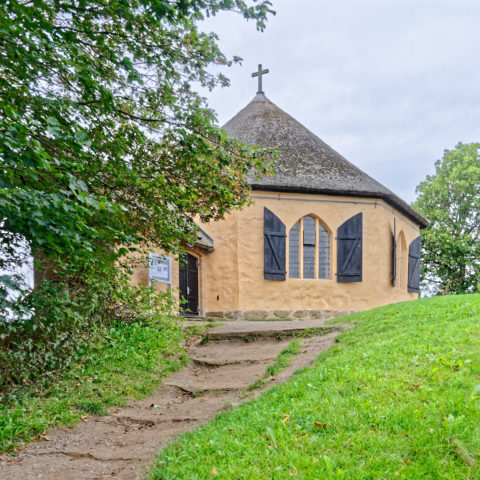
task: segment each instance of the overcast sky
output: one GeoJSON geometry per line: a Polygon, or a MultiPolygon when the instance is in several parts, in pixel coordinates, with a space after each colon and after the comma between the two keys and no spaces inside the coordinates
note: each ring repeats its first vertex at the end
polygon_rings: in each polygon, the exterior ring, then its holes
{"type": "Polygon", "coordinates": [[[231,80],[231,87],[206,93],[210,105],[217,112],[220,124],[224,124],[254,97],[258,81],[250,77],[260,63],[271,72],[264,77],[264,90],[268,98],[303,124],[353,163],[409,202],[415,200],[415,186],[434,170],[434,161],[459,142],[480,142],[480,0],[271,0],[278,15],[270,18],[264,33],[257,32],[254,23],[245,21],[233,14],[222,15],[204,23],[203,28],[220,34],[220,44],[225,54],[242,56],[243,64],[224,71],[231,80]]]}

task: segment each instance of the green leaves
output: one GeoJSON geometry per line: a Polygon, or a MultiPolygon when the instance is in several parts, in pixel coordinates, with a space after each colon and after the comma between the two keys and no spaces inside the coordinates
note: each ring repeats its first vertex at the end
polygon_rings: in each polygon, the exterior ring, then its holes
{"type": "Polygon", "coordinates": [[[422,232],[423,258],[423,279],[435,285],[437,291],[444,294],[474,292],[478,291],[480,281],[480,143],[466,144],[459,143],[453,151],[446,150],[443,159],[436,162],[436,174],[429,177],[417,187],[418,198],[414,206],[430,221],[430,226],[422,232]]]}
{"type": "Polygon", "coordinates": [[[249,189],[244,176],[251,170],[264,170],[261,158],[269,152],[246,148],[237,142],[227,139],[215,125],[215,115],[191,86],[194,82],[211,88],[229,82],[222,74],[210,74],[209,66],[230,63],[218,48],[215,36],[199,32],[195,23],[199,13],[234,10],[263,24],[271,2],[217,1],[176,2],[144,0],[127,4],[121,0],[89,2],[49,2],[40,0],[34,4],[10,0],[3,6],[5,14],[0,21],[2,63],[0,67],[0,96],[8,101],[0,105],[0,210],[8,220],[1,232],[3,236],[22,235],[34,251],[41,250],[48,256],[57,255],[70,259],[66,271],[75,271],[92,264],[103,265],[113,250],[108,245],[151,243],[167,249],[175,249],[192,239],[194,226],[184,220],[185,216],[215,219],[246,203],[249,189]]]}
{"type": "MultiPolygon", "coordinates": [[[[263,159],[269,157],[270,151],[246,146],[228,138],[216,125],[215,115],[192,85],[211,88],[229,83],[222,74],[213,74],[211,66],[232,64],[218,48],[216,35],[199,32],[196,22],[205,15],[227,10],[257,21],[257,28],[263,28],[271,6],[268,0],[204,0],[180,1],[154,0],[36,1],[4,0],[0,20],[0,238],[0,271],[18,269],[30,251],[35,256],[39,286],[13,302],[6,292],[20,289],[10,274],[0,277],[0,318],[13,308],[26,322],[0,322],[0,387],[28,382],[37,376],[47,376],[67,365],[96,322],[152,318],[150,302],[147,309],[144,292],[132,289],[118,267],[129,268],[123,256],[142,245],[155,246],[174,253],[195,239],[195,226],[191,218],[214,220],[249,203],[247,172],[267,172],[263,159]]],[[[166,309],[160,309],[156,320],[164,320],[166,309]]]]}

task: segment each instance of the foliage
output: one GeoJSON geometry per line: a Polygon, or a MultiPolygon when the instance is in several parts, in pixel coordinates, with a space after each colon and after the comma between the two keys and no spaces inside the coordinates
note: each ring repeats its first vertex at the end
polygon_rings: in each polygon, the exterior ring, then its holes
{"type": "Polygon", "coordinates": [[[186,363],[186,356],[178,345],[182,334],[172,319],[167,320],[163,317],[163,321],[152,326],[139,323],[116,323],[107,328],[97,328],[89,343],[84,345],[78,352],[68,369],[55,378],[21,387],[16,393],[0,399],[0,452],[9,451],[47,430],[50,426],[62,424],[73,425],[84,413],[100,414],[113,405],[124,405],[127,398],[141,398],[150,394],[158,385],[163,377],[176,370],[186,363]]]}
{"type": "Polygon", "coordinates": [[[121,278],[114,276],[91,281],[85,288],[90,295],[76,295],[67,282],[55,282],[45,281],[36,290],[34,295],[27,295],[18,303],[24,311],[35,312],[35,315],[7,322],[0,322],[0,397],[16,396],[27,385],[37,385],[39,377],[43,382],[57,377],[76,360],[75,352],[85,347],[100,326],[106,328],[121,321],[127,324],[139,323],[154,328],[163,328],[173,322],[172,309],[173,298],[169,293],[159,294],[144,286],[134,287],[129,286],[125,277],[121,278]]]}
{"type": "Polygon", "coordinates": [[[228,85],[228,79],[211,71],[241,60],[226,58],[218,47],[216,34],[201,33],[197,24],[206,16],[229,10],[255,21],[261,31],[271,10],[269,0],[72,0],[5,0],[0,8],[0,185],[0,272],[14,271],[31,251],[35,258],[40,286],[17,301],[9,294],[22,288],[19,278],[4,272],[0,278],[0,361],[2,390],[27,384],[38,376],[50,376],[67,366],[74,352],[84,345],[95,324],[107,326],[113,321],[144,321],[152,305],[139,290],[132,289],[123,277],[129,266],[125,261],[130,251],[155,246],[174,253],[195,239],[194,217],[212,221],[248,202],[247,172],[267,173],[270,150],[249,147],[229,138],[215,125],[216,117],[193,86],[208,88],[228,85]],[[9,314],[22,320],[6,321],[9,314]]]}
{"type": "Polygon", "coordinates": [[[150,242],[169,250],[192,238],[194,227],[189,217],[197,215],[206,220],[219,218],[229,210],[244,205],[248,197],[248,187],[245,176],[249,170],[265,171],[262,161],[263,152],[229,139],[214,125],[215,117],[202,98],[192,88],[193,83],[210,88],[229,83],[223,75],[210,73],[208,68],[214,65],[229,65],[238,59],[228,60],[219,50],[215,34],[200,33],[196,24],[206,15],[232,10],[257,21],[257,27],[263,29],[270,3],[262,0],[250,5],[241,0],[161,0],[33,1],[6,0],[0,20],[0,96],[3,100],[0,105],[0,211],[5,219],[0,227],[0,236],[4,252],[0,269],[16,259],[14,244],[24,237],[33,251],[56,257],[57,273],[75,271],[93,263],[102,264],[126,253],[126,247],[150,242]]]}
{"type": "Polygon", "coordinates": [[[435,163],[436,173],[428,177],[417,188],[418,198],[414,206],[430,221],[430,226],[422,232],[423,251],[422,256],[423,267],[422,278],[424,282],[434,284],[437,291],[441,294],[474,292],[479,291],[480,281],[480,143],[467,144],[459,143],[454,150],[446,150],[442,159],[435,163]]]}
{"type": "Polygon", "coordinates": [[[204,479],[215,469],[217,479],[354,479],[471,479],[480,477],[480,439],[478,427],[480,423],[480,295],[465,295],[423,299],[384,307],[342,318],[357,325],[339,335],[339,342],[320,355],[314,365],[296,374],[291,380],[268,391],[255,400],[220,415],[206,426],[182,436],[161,453],[152,466],[149,476],[151,480],[204,479]]]}
{"type": "Polygon", "coordinates": [[[87,326],[91,324],[97,303],[94,298],[89,300],[81,296],[72,298],[66,284],[44,282],[34,296],[30,296],[26,302],[28,307],[35,310],[36,315],[0,323],[0,393],[4,394],[19,386],[34,382],[38,375],[42,374],[46,378],[54,374],[57,370],[66,366],[72,359],[70,354],[78,349],[80,345],[86,341],[87,326]]]}

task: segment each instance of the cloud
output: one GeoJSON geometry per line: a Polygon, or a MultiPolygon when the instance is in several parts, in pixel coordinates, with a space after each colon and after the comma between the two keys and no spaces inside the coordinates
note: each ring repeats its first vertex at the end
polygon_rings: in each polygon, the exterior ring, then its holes
{"type": "Polygon", "coordinates": [[[264,33],[256,32],[254,24],[231,14],[223,14],[204,23],[202,29],[217,31],[220,36],[220,45],[228,55],[240,55],[244,60],[243,67],[235,67],[225,72],[231,80],[231,87],[205,94],[223,124],[254,97],[257,82],[249,76],[260,62],[271,71],[264,79],[264,90],[269,98],[359,167],[408,201],[415,200],[415,186],[432,172],[435,160],[441,156],[445,148],[451,148],[460,141],[469,142],[480,140],[480,67],[476,57],[480,36],[478,25],[480,2],[465,0],[402,0],[372,0],[368,1],[348,0],[329,2],[322,0],[273,0],[277,15],[270,20],[264,33]]]}

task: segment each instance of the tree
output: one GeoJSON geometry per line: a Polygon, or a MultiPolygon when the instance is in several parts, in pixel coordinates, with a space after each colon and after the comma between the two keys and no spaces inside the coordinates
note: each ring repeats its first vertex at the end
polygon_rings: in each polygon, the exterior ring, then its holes
{"type": "Polygon", "coordinates": [[[118,264],[132,250],[153,245],[174,253],[195,239],[194,217],[212,221],[246,204],[249,198],[248,172],[267,173],[270,150],[247,146],[229,138],[216,125],[216,117],[194,87],[211,88],[229,85],[226,76],[212,73],[213,67],[229,66],[240,58],[227,59],[218,48],[216,34],[201,33],[197,24],[206,16],[232,11],[255,23],[261,31],[271,10],[269,0],[4,0],[0,8],[0,392],[5,384],[21,384],[57,371],[87,339],[95,323],[138,319],[161,323],[163,308],[152,308],[150,294],[130,286],[118,264]],[[21,243],[25,241],[48,274],[38,288],[12,303],[7,291],[20,287],[15,276],[1,271],[17,268],[26,252],[21,243]],[[14,307],[19,321],[1,321],[14,307]]]}
{"type": "Polygon", "coordinates": [[[194,226],[190,219],[195,215],[207,220],[220,218],[231,209],[243,206],[248,201],[248,186],[244,175],[251,170],[266,171],[262,159],[267,153],[229,139],[215,125],[215,116],[192,85],[212,88],[217,85],[229,85],[223,74],[212,74],[209,69],[212,65],[230,65],[240,58],[227,59],[218,48],[216,34],[201,33],[196,25],[207,15],[214,15],[220,11],[234,11],[255,22],[262,30],[271,4],[265,0],[191,0],[104,0],[88,1],[8,0],[3,4],[0,19],[0,146],[0,219],[1,269],[19,263],[17,243],[26,239],[32,250],[54,260],[69,276],[94,264],[110,264],[132,245],[154,244],[171,251],[192,238],[194,226]]]}
{"type": "Polygon", "coordinates": [[[460,143],[452,150],[446,150],[442,159],[437,161],[435,165],[436,172],[418,185],[416,190],[418,197],[415,206],[430,222],[430,226],[422,232],[423,252],[422,281],[435,285],[435,289],[442,294],[475,292],[479,290],[480,281],[480,143],[464,144],[460,143]]]}

